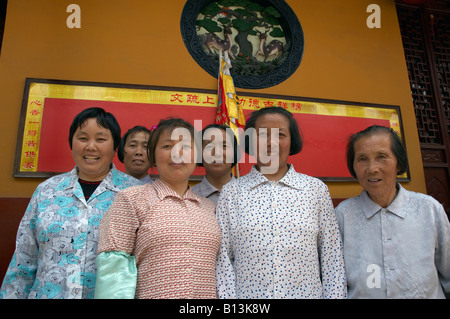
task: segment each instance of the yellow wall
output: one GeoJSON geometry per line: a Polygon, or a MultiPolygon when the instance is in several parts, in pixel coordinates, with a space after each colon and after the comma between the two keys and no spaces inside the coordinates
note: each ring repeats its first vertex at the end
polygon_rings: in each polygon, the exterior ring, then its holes
{"type": "MultiPolygon", "coordinates": [[[[41,179],[14,178],[12,174],[24,83],[26,77],[197,88],[216,90],[218,81],[203,70],[191,57],[184,45],[180,31],[180,19],[185,1],[179,0],[162,1],[158,0],[9,0],[8,4],[5,30],[0,59],[0,105],[1,109],[0,126],[0,197],[30,197],[41,179]],[[71,2],[81,6],[81,29],[69,29],[66,25],[66,8],[71,2]]],[[[400,105],[411,169],[411,182],[406,184],[407,189],[426,192],[417,131],[406,66],[395,8],[394,0],[348,0],[344,1],[328,0],[288,0],[287,2],[296,13],[302,25],[305,38],[304,57],[298,70],[286,81],[274,87],[256,91],[260,93],[287,95],[395,105],[400,105]],[[371,2],[381,6],[381,29],[369,29],[366,24],[367,17],[366,8],[371,2]]],[[[338,198],[354,196],[362,190],[357,183],[328,183],[332,196],[338,198]]],[[[252,90],[239,90],[239,92],[252,92],[252,90]]]]}

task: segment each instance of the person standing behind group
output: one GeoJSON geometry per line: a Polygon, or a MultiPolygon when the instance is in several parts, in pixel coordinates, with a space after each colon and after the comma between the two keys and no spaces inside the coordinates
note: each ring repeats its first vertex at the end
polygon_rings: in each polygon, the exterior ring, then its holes
{"type": "Polygon", "coordinates": [[[136,299],[151,298],[216,298],[215,275],[214,271],[216,256],[221,243],[220,230],[214,214],[215,206],[213,202],[194,193],[189,186],[189,178],[196,166],[195,154],[194,129],[191,124],[181,119],[161,120],[157,128],[152,133],[149,145],[149,155],[152,165],[156,167],[160,178],[149,184],[129,188],[119,193],[101,222],[98,255],[98,277],[95,298],[103,299],[110,298],[136,299]]]}
{"type": "Polygon", "coordinates": [[[236,136],[230,127],[222,124],[211,124],[202,129],[202,163],[197,164],[205,168],[206,173],[201,182],[198,183],[192,187],[193,191],[198,194],[213,201],[216,205],[221,190],[223,186],[235,178],[230,171],[237,163],[239,159],[239,148],[236,136]]]}
{"type": "Polygon", "coordinates": [[[363,190],[360,195],[346,200],[339,204],[336,211],[344,247],[344,256],[348,282],[348,298],[445,298],[445,293],[450,293],[450,225],[442,205],[431,196],[406,190],[397,181],[397,176],[407,172],[408,162],[406,150],[397,134],[390,128],[374,125],[351,136],[347,148],[347,166],[352,176],[357,178],[363,190]]]}
{"type": "Polygon", "coordinates": [[[147,147],[151,132],[150,130],[143,126],[134,126],[125,133],[122,138],[118,150],[118,159],[125,165],[125,173],[138,179],[143,183],[151,183],[153,181],[148,173],[150,166],[150,161],[148,156],[147,147]]]}
{"type": "Polygon", "coordinates": [[[96,264],[98,236],[98,229],[102,216],[112,202],[118,191],[132,185],[138,185],[139,181],[117,170],[112,163],[113,158],[120,141],[120,127],[114,116],[100,108],[90,108],[84,110],[74,118],[69,131],[69,142],[75,166],[72,171],[49,178],[38,186],[33,195],[18,228],[15,251],[0,290],[0,298],[41,299],[70,299],[93,298],[96,278],[96,264]]]}
{"type": "Polygon", "coordinates": [[[296,120],[290,112],[280,107],[269,107],[253,112],[247,122],[245,134],[253,138],[255,148],[245,142],[246,153],[256,156],[257,163],[249,173],[225,185],[220,195],[216,210],[216,214],[222,231],[222,244],[216,267],[217,290],[219,298],[344,298],[346,294],[346,281],[341,241],[332,203],[327,186],[318,179],[296,172],[293,165],[288,163],[288,156],[298,154],[302,148],[302,141],[296,120]]]}

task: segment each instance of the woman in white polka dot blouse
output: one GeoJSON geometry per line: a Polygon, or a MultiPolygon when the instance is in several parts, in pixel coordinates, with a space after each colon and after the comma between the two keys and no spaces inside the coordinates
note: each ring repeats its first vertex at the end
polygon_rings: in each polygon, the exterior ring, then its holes
{"type": "Polygon", "coordinates": [[[217,205],[216,213],[222,232],[222,244],[216,266],[216,279],[219,298],[345,298],[347,291],[342,245],[334,210],[327,186],[318,179],[296,172],[292,164],[288,164],[288,156],[300,153],[302,146],[302,141],[296,121],[289,111],[278,107],[269,107],[253,112],[247,122],[245,152],[256,157],[257,164],[253,166],[250,173],[224,186],[217,205]]]}

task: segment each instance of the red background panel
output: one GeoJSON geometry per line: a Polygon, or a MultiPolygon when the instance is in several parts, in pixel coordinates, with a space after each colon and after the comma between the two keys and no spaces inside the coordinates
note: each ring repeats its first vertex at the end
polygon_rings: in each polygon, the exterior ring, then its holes
{"type": "MultiPolygon", "coordinates": [[[[214,122],[216,109],[212,107],[201,107],[190,105],[165,105],[119,102],[46,98],[43,114],[40,141],[38,167],[38,172],[63,172],[70,171],[74,165],[68,141],[69,129],[74,117],[85,108],[97,106],[105,109],[116,117],[121,127],[122,136],[130,128],[136,125],[142,125],[150,128],[158,123],[161,118],[179,117],[194,124],[194,120],[201,120],[201,128],[214,122]]],[[[389,121],[385,120],[310,114],[294,114],[302,132],[304,145],[301,153],[290,157],[289,163],[293,163],[297,171],[313,176],[326,178],[341,177],[351,177],[346,167],[345,152],[348,137],[352,134],[374,124],[389,126],[389,121]]],[[[249,163],[249,159],[246,155],[240,162],[241,175],[247,174],[253,164],[249,163]]],[[[124,171],[124,166],[115,156],[114,163],[118,169],[124,171]]],[[[197,168],[193,175],[204,175],[204,168],[197,168]]],[[[156,168],[149,172],[157,174],[156,168]]],[[[244,114],[248,115],[250,111],[246,110],[244,114]]]]}

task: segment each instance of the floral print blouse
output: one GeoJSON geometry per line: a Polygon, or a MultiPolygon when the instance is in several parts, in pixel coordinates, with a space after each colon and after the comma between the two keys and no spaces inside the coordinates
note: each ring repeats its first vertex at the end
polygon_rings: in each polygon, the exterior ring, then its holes
{"type": "Polygon", "coordinates": [[[79,184],[76,166],[71,172],[58,175],[50,178],[39,185],[33,195],[18,228],[16,243],[16,249],[6,273],[0,292],[0,298],[39,299],[76,299],[93,298],[96,278],[96,263],[98,239],[98,230],[101,218],[108,208],[119,191],[129,186],[141,184],[138,180],[119,171],[113,165],[111,170],[87,201],[79,184]]]}

